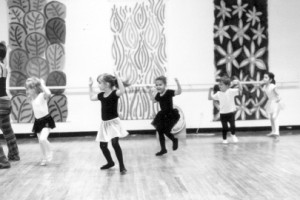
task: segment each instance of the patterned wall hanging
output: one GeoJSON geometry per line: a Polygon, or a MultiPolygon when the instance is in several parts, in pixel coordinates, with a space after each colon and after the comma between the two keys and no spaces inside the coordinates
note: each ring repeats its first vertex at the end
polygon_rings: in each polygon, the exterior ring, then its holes
{"type": "MultiPolygon", "coordinates": [[[[9,18],[9,43],[12,49],[9,56],[9,65],[11,72],[9,83],[10,87],[24,87],[26,79],[33,76],[44,79],[47,86],[66,86],[66,76],[64,72],[65,50],[64,46],[65,42],[66,30],[65,20],[66,16],[66,6],[58,1],[36,0],[8,0],[9,18]]],[[[25,90],[11,90],[12,98],[12,121],[19,123],[28,123],[34,120],[33,112],[29,103],[26,98],[25,90]]],[[[56,122],[65,122],[68,114],[67,99],[64,94],[64,89],[51,90],[53,95],[48,102],[49,107],[49,111],[56,122]]]]}
{"type": "MultiPolygon", "coordinates": [[[[215,78],[225,75],[243,81],[258,81],[262,80],[264,72],[268,71],[268,23],[267,0],[214,0],[214,14],[215,18],[214,27],[214,41],[215,47],[214,54],[216,71],[215,78]]],[[[235,118],[239,120],[266,119],[267,115],[263,105],[257,109],[253,108],[254,104],[261,100],[263,93],[258,85],[243,85],[243,92],[241,96],[236,99],[237,110],[235,118]]],[[[219,120],[219,112],[218,103],[214,102],[214,120],[219,120]]]]}
{"type": "MultiPolygon", "coordinates": [[[[164,31],[165,15],[165,4],[164,0],[148,0],[146,1],[139,1],[134,7],[120,6],[114,5],[111,18],[111,27],[114,37],[112,48],[112,54],[117,72],[131,84],[153,84],[156,77],[161,75],[165,75],[167,59],[166,54],[166,39],[164,31]]],[[[123,119],[128,120],[151,119],[158,109],[158,105],[153,105],[149,95],[145,88],[130,88],[121,99],[119,109],[120,117],[123,119]]]]}

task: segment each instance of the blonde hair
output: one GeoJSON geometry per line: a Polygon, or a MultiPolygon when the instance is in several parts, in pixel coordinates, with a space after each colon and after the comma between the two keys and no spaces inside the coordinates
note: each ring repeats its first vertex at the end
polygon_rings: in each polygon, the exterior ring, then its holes
{"type": "Polygon", "coordinates": [[[36,93],[37,94],[42,93],[40,92],[44,92],[43,91],[41,87],[41,83],[40,79],[39,79],[36,77],[31,77],[27,79],[25,83],[25,87],[27,90],[30,89],[34,89],[36,93]]]}

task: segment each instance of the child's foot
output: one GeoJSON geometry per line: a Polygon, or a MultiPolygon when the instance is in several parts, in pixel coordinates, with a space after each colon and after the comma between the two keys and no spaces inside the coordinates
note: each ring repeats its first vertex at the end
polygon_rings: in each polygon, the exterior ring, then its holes
{"type": "Polygon", "coordinates": [[[40,163],[40,166],[45,166],[47,162],[46,159],[42,159],[40,163]]]}
{"type": "Polygon", "coordinates": [[[0,162],[0,169],[6,169],[11,167],[10,163],[6,161],[7,162],[0,162]]]}
{"type": "Polygon", "coordinates": [[[228,141],[227,140],[223,140],[222,144],[223,143],[224,144],[228,144],[228,141]]]}
{"type": "Polygon", "coordinates": [[[173,149],[174,151],[178,149],[178,139],[176,138],[174,138],[173,143],[173,149]]]}
{"type": "Polygon", "coordinates": [[[238,142],[238,137],[237,139],[236,135],[231,135],[232,139],[233,142],[236,143],[238,142]]]}
{"type": "Polygon", "coordinates": [[[167,150],[162,150],[158,152],[154,155],[158,156],[162,156],[162,155],[167,153],[167,150]]]}
{"type": "Polygon", "coordinates": [[[276,134],[273,134],[274,140],[278,142],[280,137],[279,132],[278,134],[274,133],[276,134]]]}
{"type": "Polygon", "coordinates": [[[127,172],[126,168],[121,168],[120,171],[121,175],[125,175],[127,172]]]}
{"type": "Polygon", "coordinates": [[[9,156],[8,159],[10,161],[20,161],[20,157],[17,155],[13,156],[9,156]]]}
{"type": "Polygon", "coordinates": [[[274,132],[272,132],[266,135],[266,136],[270,137],[274,135],[274,132]]]}
{"type": "Polygon", "coordinates": [[[113,161],[112,163],[107,163],[107,164],[102,166],[100,169],[103,170],[108,169],[114,166],[115,165],[113,161]]]}
{"type": "Polygon", "coordinates": [[[47,157],[47,162],[51,162],[53,158],[53,152],[50,152],[48,156],[47,157]]]}

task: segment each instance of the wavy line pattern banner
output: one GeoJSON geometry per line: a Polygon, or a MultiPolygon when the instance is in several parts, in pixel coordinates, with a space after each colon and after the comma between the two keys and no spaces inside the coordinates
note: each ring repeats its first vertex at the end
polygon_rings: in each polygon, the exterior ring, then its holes
{"type": "MultiPolygon", "coordinates": [[[[214,29],[214,41],[215,47],[214,52],[216,73],[215,78],[217,79],[221,76],[226,75],[232,78],[242,81],[261,81],[263,78],[263,74],[269,69],[268,64],[268,23],[267,0],[233,0],[229,1],[223,0],[214,0],[214,14],[215,18],[214,29]]],[[[248,120],[263,119],[267,118],[267,114],[263,105],[255,109],[253,105],[261,100],[263,96],[263,93],[258,85],[243,85],[243,93],[236,99],[237,111],[235,117],[238,120],[248,120]]],[[[219,106],[217,102],[214,102],[214,120],[219,120],[219,106]]]]}
{"type": "MultiPolygon", "coordinates": [[[[110,23],[114,38],[112,49],[112,54],[116,69],[120,76],[126,79],[129,84],[145,84],[154,83],[155,78],[166,73],[166,65],[167,61],[166,52],[166,39],[164,31],[165,15],[165,4],[164,0],[149,0],[136,3],[134,7],[121,6],[113,5],[110,23]]],[[[140,120],[153,118],[158,109],[158,105],[153,105],[150,99],[149,93],[143,88],[130,88],[121,99],[119,109],[120,117],[125,120],[140,120]]]]}

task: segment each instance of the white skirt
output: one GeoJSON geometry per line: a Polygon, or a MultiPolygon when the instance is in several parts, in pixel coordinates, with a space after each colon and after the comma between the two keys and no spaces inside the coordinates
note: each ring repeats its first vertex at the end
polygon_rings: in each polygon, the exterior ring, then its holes
{"type": "Polygon", "coordinates": [[[281,110],[283,110],[285,106],[284,105],[282,102],[283,101],[276,102],[276,100],[268,100],[267,104],[265,106],[266,111],[268,114],[277,113],[281,110]]]}
{"type": "Polygon", "coordinates": [[[100,128],[97,134],[96,139],[97,142],[108,142],[112,139],[116,137],[122,138],[120,137],[126,137],[129,133],[121,126],[121,122],[120,118],[116,118],[111,120],[101,122],[100,128]]]}

